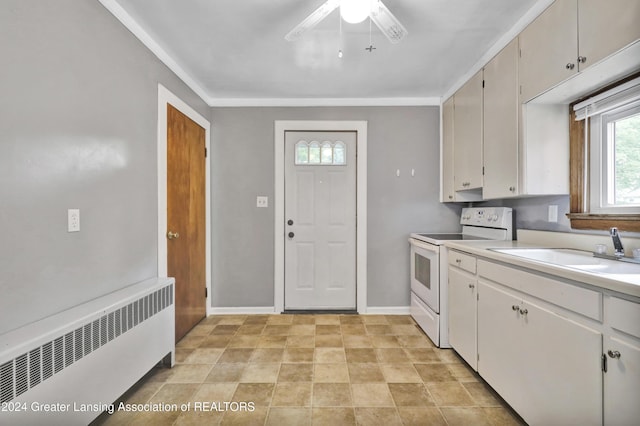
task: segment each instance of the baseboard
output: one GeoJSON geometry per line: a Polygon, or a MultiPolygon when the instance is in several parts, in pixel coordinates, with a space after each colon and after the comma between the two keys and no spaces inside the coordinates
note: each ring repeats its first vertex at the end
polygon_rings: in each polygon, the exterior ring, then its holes
{"type": "MultiPolygon", "coordinates": [[[[259,314],[280,314],[280,312],[276,312],[275,307],[269,306],[264,307],[211,307],[207,315],[236,315],[259,314]]],[[[367,307],[364,314],[383,315],[410,315],[410,306],[383,306],[381,307],[367,307]]]]}
{"type": "Polygon", "coordinates": [[[366,314],[381,315],[410,315],[410,306],[384,306],[380,307],[367,307],[366,314]]]}
{"type": "Polygon", "coordinates": [[[275,314],[276,312],[274,306],[266,306],[264,307],[213,307],[209,309],[208,315],[228,315],[251,314],[275,314]]]}

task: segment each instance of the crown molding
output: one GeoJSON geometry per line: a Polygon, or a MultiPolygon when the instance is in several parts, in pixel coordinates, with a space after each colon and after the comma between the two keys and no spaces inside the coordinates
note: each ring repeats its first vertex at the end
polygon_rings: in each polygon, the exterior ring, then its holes
{"type": "Polygon", "coordinates": [[[212,107],[315,107],[330,106],[334,107],[339,106],[440,106],[440,97],[426,97],[424,98],[209,98],[207,103],[212,107]]]}
{"type": "Polygon", "coordinates": [[[181,80],[192,90],[206,103],[209,96],[196,80],[177,63],[136,21],[116,0],[100,0],[98,1],[135,36],[163,63],[181,80]]]}

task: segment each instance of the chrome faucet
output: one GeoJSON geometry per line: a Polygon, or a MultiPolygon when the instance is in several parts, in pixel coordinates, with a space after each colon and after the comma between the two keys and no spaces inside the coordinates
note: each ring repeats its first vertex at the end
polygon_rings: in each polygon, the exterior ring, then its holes
{"type": "Polygon", "coordinates": [[[610,234],[612,238],[613,242],[614,250],[614,256],[618,258],[623,257],[625,255],[623,246],[621,242],[617,227],[613,227],[611,228],[610,229],[610,234]]]}

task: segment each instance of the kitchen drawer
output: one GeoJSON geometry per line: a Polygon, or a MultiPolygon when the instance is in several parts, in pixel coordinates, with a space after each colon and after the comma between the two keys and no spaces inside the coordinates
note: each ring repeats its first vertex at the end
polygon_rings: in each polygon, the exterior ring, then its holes
{"type": "Polygon", "coordinates": [[[640,303],[625,300],[615,297],[609,297],[606,299],[605,310],[608,324],[614,329],[633,336],[640,339],[640,303]]]}
{"type": "Polygon", "coordinates": [[[521,269],[483,260],[478,260],[478,272],[481,277],[533,296],[553,304],[601,322],[603,318],[602,310],[603,304],[602,293],[578,286],[571,283],[551,278],[521,269]]]}
{"type": "Polygon", "coordinates": [[[449,265],[453,266],[458,267],[473,274],[477,273],[476,272],[476,257],[460,252],[453,250],[449,250],[448,259],[449,265]]]}

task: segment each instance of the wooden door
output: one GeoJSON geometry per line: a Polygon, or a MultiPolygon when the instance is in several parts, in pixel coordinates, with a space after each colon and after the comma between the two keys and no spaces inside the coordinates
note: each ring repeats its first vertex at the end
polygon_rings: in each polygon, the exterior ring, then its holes
{"type": "Polygon", "coordinates": [[[171,105],[167,105],[167,201],[168,275],[176,279],[175,291],[175,337],[177,342],[206,315],[206,264],[205,255],[206,251],[205,190],[205,130],[171,105]]]}
{"type": "Polygon", "coordinates": [[[285,242],[285,309],[298,310],[305,309],[356,309],[356,132],[287,132],[285,136],[285,242]]]}

